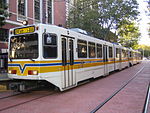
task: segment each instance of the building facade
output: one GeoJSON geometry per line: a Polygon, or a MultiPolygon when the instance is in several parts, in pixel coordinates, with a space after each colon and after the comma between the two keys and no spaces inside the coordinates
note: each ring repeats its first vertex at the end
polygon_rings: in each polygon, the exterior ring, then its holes
{"type": "Polygon", "coordinates": [[[8,19],[7,17],[6,23],[8,23],[4,26],[2,27],[5,29],[9,29],[13,27],[21,26],[23,20],[27,20],[28,22],[28,24],[42,23],[49,24],[53,24],[58,25],[60,24],[64,26],[65,28],[66,18],[66,1],[64,0],[4,0],[8,5],[8,12],[10,13],[10,17],[8,19]]]}
{"type": "Polygon", "coordinates": [[[7,62],[4,63],[4,60],[6,60],[7,53],[7,46],[9,31],[9,29],[20,26],[22,26],[22,23],[24,20],[28,21],[28,24],[34,24],[39,23],[50,24],[59,25],[63,27],[66,27],[66,22],[68,14],[70,8],[70,4],[74,3],[73,2],[73,0],[3,0],[3,2],[7,4],[8,8],[9,9],[7,9],[10,15],[6,20],[6,24],[0,28],[0,67],[2,71],[2,67],[5,67],[6,69],[6,66],[5,66],[7,62]]]}

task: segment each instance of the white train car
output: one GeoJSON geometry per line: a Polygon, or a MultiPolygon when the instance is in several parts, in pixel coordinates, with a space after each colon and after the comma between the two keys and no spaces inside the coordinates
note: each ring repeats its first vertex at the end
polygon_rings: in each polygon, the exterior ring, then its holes
{"type": "Polygon", "coordinates": [[[129,67],[128,55],[127,52],[128,54],[128,49],[124,47],[121,47],[121,68],[123,69],[127,67],[129,67]]]}
{"type": "Polygon", "coordinates": [[[56,86],[62,91],[73,87],[77,86],[78,82],[91,78],[95,78],[108,75],[110,72],[127,67],[130,63],[134,64],[130,56],[128,56],[127,51],[132,52],[121,46],[113,44],[109,42],[105,41],[73,31],[58,26],[41,24],[31,25],[15,28],[10,30],[9,41],[9,51],[8,76],[13,79],[24,81],[24,80],[29,82],[34,81],[47,81],[56,86]]]}

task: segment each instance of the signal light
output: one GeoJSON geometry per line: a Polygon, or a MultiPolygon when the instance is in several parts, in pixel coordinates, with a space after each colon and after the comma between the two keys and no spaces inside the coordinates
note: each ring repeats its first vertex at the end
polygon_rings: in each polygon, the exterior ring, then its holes
{"type": "Polygon", "coordinates": [[[29,70],[28,73],[28,75],[38,75],[38,71],[36,70],[29,70]]]}
{"type": "Polygon", "coordinates": [[[29,21],[25,20],[21,23],[24,25],[28,25],[28,22],[29,21]]]}

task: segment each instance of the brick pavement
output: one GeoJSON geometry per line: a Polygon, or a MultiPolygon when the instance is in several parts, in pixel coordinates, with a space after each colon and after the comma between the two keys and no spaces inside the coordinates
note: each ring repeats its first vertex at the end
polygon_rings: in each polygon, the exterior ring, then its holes
{"type": "MultiPolygon", "coordinates": [[[[146,87],[148,82],[150,79],[150,74],[149,65],[148,65],[150,62],[147,62],[147,65],[144,61],[144,63],[137,65],[119,72],[112,74],[111,75],[104,78],[101,78],[91,82],[75,88],[68,90],[64,92],[60,92],[34,101],[9,109],[0,112],[1,113],[90,113],[90,111],[94,109],[98,104],[102,102],[107,98],[115,91],[126,81],[127,81],[139,70],[144,66],[142,65],[146,65],[146,67],[137,77],[118,94],[109,102],[98,111],[98,113],[137,113],[141,112],[146,94],[147,87],[146,87]]],[[[11,99],[11,102],[15,103],[18,100],[26,99],[21,97],[16,97],[11,99]]],[[[7,104],[9,100],[5,101],[2,102],[7,104]]],[[[0,104],[2,104],[1,101],[0,104]]]]}

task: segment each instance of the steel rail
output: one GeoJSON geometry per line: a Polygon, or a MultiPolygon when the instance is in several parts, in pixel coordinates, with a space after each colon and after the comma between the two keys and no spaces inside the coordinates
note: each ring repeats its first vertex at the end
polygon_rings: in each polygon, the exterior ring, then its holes
{"type": "Polygon", "coordinates": [[[146,96],[144,105],[143,110],[143,112],[141,113],[147,113],[148,112],[148,108],[150,96],[150,81],[149,83],[146,96]]]}
{"type": "Polygon", "coordinates": [[[26,93],[18,92],[14,94],[11,93],[10,95],[2,97],[0,97],[0,100],[12,97],[24,94],[26,93]],[[12,94],[12,95],[11,96],[11,94],[12,94]]]}
{"type": "Polygon", "coordinates": [[[142,67],[136,74],[135,73],[133,77],[126,82],[117,90],[110,96],[96,107],[96,108],[91,111],[90,113],[95,113],[97,111],[109,101],[117,94],[123,89],[136,77],[137,77],[137,76],[145,67],[146,66],[142,67]]]}
{"type": "MultiPolygon", "coordinates": [[[[29,91],[35,90],[33,89],[38,88],[40,87],[35,87],[35,88],[28,90],[27,90],[24,92],[13,92],[9,95],[8,96],[0,97],[0,100],[12,97],[25,94],[30,93],[32,93],[29,91]]],[[[13,90],[12,89],[12,91],[13,91],[13,90]]]]}
{"type": "Polygon", "coordinates": [[[54,91],[50,93],[36,98],[31,99],[27,101],[18,103],[14,105],[13,105],[0,109],[0,111],[2,111],[16,107],[30,102],[43,98],[56,93],[56,91],[54,91]]]}

